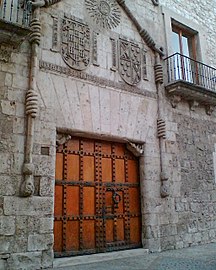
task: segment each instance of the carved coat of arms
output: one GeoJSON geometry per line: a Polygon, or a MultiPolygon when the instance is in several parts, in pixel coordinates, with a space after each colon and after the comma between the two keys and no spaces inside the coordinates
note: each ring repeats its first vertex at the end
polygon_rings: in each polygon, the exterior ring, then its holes
{"type": "Polygon", "coordinates": [[[137,44],[133,42],[122,39],[120,39],[119,42],[119,69],[120,75],[125,82],[131,85],[135,85],[141,81],[141,50],[138,44],[137,44]]]}
{"type": "Polygon", "coordinates": [[[74,69],[81,70],[82,70],[86,69],[89,64],[90,60],[90,28],[85,24],[80,21],[74,19],[68,18],[65,17],[62,21],[61,30],[61,53],[63,58],[67,65],[74,69]]]}

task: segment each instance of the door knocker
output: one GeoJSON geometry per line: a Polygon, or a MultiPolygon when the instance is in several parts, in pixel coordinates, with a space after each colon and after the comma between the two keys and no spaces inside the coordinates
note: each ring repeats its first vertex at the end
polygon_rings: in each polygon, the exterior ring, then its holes
{"type": "Polygon", "coordinates": [[[114,202],[114,207],[118,208],[118,204],[119,204],[121,200],[121,197],[115,190],[112,197],[114,202]]]}

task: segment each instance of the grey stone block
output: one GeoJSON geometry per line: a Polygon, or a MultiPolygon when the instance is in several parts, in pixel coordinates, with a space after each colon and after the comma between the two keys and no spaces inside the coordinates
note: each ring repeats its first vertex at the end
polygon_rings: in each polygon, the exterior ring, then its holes
{"type": "Polygon", "coordinates": [[[29,235],[28,240],[28,251],[37,251],[48,250],[53,244],[54,239],[53,234],[36,234],[34,235],[29,235]]]}
{"type": "Polygon", "coordinates": [[[41,252],[27,252],[25,253],[16,253],[12,254],[8,260],[7,259],[8,264],[8,268],[12,270],[28,270],[32,269],[36,270],[41,269],[41,256],[42,256],[41,252]]]}
{"type": "Polygon", "coordinates": [[[0,235],[6,235],[4,236],[14,235],[15,233],[15,217],[1,216],[0,217],[0,235]]]}
{"type": "Polygon", "coordinates": [[[5,197],[4,202],[4,211],[5,215],[26,216],[40,216],[43,212],[43,215],[52,215],[52,211],[54,202],[54,198],[36,197],[25,198],[17,197],[5,197]]]}

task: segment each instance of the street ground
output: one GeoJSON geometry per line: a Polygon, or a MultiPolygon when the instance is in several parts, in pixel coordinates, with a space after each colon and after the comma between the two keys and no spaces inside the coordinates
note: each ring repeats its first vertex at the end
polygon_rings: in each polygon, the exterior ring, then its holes
{"type": "Polygon", "coordinates": [[[54,269],[63,270],[216,270],[216,243],[206,245],[178,250],[167,251],[159,253],[147,253],[147,251],[143,249],[115,252],[104,254],[100,254],[60,259],[55,259],[54,265],[54,269]]]}

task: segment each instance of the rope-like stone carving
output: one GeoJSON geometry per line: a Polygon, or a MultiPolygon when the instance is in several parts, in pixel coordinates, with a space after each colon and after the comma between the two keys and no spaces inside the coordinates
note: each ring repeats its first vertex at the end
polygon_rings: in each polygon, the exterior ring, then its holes
{"type": "Polygon", "coordinates": [[[31,50],[30,64],[29,75],[29,85],[28,89],[26,96],[26,103],[27,125],[26,140],[25,155],[25,159],[23,167],[23,171],[24,179],[21,185],[20,190],[20,195],[24,197],[28,197],[34,195],[34,179],[35,167],[33,163],[33,157],[34,135],[34,129],[35,119],[37,115],[38,109],[38,96],[36,90],[36,80],[38,68],[37,61],[38,63],[38,49],[40,45],[41,33],[40,34],[41,29],[40,16],[40,7],[44,5],[44,1],[33,1],[33,11],[31,24],[32,32],[30,36],[31,50]]]}
{"type": "Polygon", "coordinates": [[[45,0],[45,6],[47,7],[51,5],[55,4],[59,2],[61,2],[61,0],[45,0]]]}
{"type": "Polygon", "coordinates": [[[161,64],[162,63],[156,63],[154,67],[155,71],[155,82],[158,83],[162,84],[163,82],[163,68],[161,64]]]}
{"type": "Polygon", "coordinates": [[[124,10],[128,16],[132,21],[136,27],[141,36],[148,46],[154,51],[160,54],[161,56],[164,55],[163,50],[161,48],[157,48],[156,44],[153,39],[147,31],[141,27],[140,23],[139,23],[125,3],[125,0],[116,0],[118,3],[124,10]]]}
{"type": "Polygon", "coordinates": [[[159,4],[159,0],[152,0],[152,3],[156,6],[160,5],[159,4]]]}
{"type": "Polygon", "coordinates": [[[38,96],[36,92],[37,91],[31,90],[30,89],[27,93],[26,98],[26,113],[27,115],[31,115],[32,118],[35,118],[37,116],[38,110],[38,96]]]}
{"type": "Polygon", "coordinates": [[[51,5],[55,4],[61,1],[62,0],[33,0],[32,3],[31,2],[33,8],[34,8],[45,7],[43,6],[47,7],[51,5]]]}
{"type": "Polygon", "coordinates": [[[158,137],[161,138],[166,139],[166,122],[162,119],[158,119],[157,121],[157,125],[158,137]]]}
{"type": "Polygon", "coordinates": [[[155,43],[154,41],[148,32],[144,29],[143,29],[139,32],[141,36],[145,41],[146,43],[150,48],[154,48],[155,47],[155,43]]]}
{"type": "Polygon", "coordinates": [[[34,20],[33,18],[30,25],[33,32],[31,33],[30,38],[30,43],[34,43],[38,45],[40,45],[41,37],[41,24],[38,18],[34,18],[34,20]]]}

